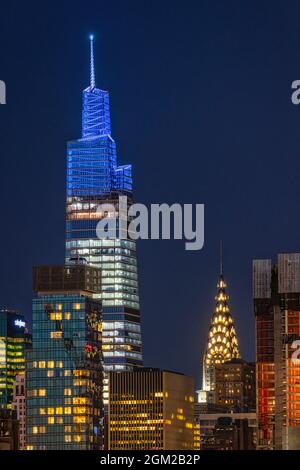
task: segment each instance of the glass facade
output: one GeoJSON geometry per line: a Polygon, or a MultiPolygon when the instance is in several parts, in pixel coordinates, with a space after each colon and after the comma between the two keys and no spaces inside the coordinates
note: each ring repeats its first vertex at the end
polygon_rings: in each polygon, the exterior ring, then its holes
{"type": "Polygon", "coordinates": [[[84,258],[89,264],[102,268],[102,292],[95,296],[103,301],[103,347],[105,370],[129,369],[137,365],[142,365],[142,344],[141,340],[136,243],[129,239],[116,238],[98,239],[96,231],[97,223],[106,216],[115,220],[118,227],[119,196],[127,196],[128,205],[132,204],[132,184],[131,165],[118,166],[115,140],[111,136],[109,93],[95,87],[93,47],[93,40],[91,40],[91,83],[83,92],[82,137],[67,144],[67,191],[66,214],[66,263],[75,258],[84,258]],[[103,204],[107,204],[107,210],[103,208],[103,204]]]}
{"type": "Polygon", "coordinates": [[[1,310],[0,313],[0,408],[11,409],[12,405],[13,391],[13,386],[17,375],[25,370],[25,323],[24,316],[17,313],[18,312],[7,310],[1,310]]]}
{"type": "Polygon", "coordinates": [[[26,369],[26,442],[28,450],[84,450],[101,449],[103,441],[102,372],[103,368],[102,353],[102,325],[101,302],[91,298],[90,294],[86,294],[82,292],[76,293],[39,294],[33,301],[33,348],[28,354],[26,369]]]}

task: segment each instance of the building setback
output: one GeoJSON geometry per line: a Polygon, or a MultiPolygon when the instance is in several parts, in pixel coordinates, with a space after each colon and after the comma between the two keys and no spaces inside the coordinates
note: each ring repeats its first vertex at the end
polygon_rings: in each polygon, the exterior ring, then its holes
{"type": "Polygon", "coordinates": [[[94,42],[91,36],[90,75],[90,85],[83,91],[82,112],[82,137],[67,143],[67,189],[66,212],[66,263],[75,258],[85,258],[89,264],[100,267],[102,271],[102,291],[96,295],[102,302],[103,310],[103,354],[105,370],[126,370],[142,364],[142,348],[136,250],[136,242],[120,231],[119,220],[119,196],[127,197],[128,206],[132,205],[132,170],[131,165],[118,166],[116,144],[112,136],[110,118],[109,93],[96,87],[94,59],[94,42]],[[107,233],[107,238],[97,236],[97,225],[107,216],[111,223],[115,222],[116,234],[107,233]]]}
{"type": "Polygon", "coordinates": [[[297,351],[300,335],[300,254],[296,253],[289,254],[279,254],[277,264],[273,266],[270,259],[253,261],[253,294],[256,323],[257,405],[258,431],[258,448],[263,449],[289,450],[300,449],[300,364],[297,351]]]}
{"type": "Polygon", "coordinates": [[[232,359],[236,359],[240,357],[238,342],[233,319],[229,306],[229,297],[226,290],[227,286],[224,277],[223,271],[222,254],[221,255],[221,267],[219,280],[217,284],[217,294],[215,298],[216,302],[215,309],[211,319],[206,347],[203,357],[203,369],[202,394],[207,396],[207,401],[215,401],[215,366],[223,363],[232,359]]]}
{"type": "Polygon", "coordinates": [[[110,372],[109,377],[109,450],[192,450],[194,445],[193,415],[194,411],[194,382],[192,378],[181,374],[157,369],[140,368],[134,371],[120,372],[110,372]]]}
{"type": "Polygon", "coordinates": [[[92,298],[94,294],[101,291],[100,269],[82,264],[68,266],[37,266],[33,268],[33,282],[36,295],[33,301],[32,350],[28,352],[28,358],[26,366],[26,449],[31,450],[94,450],[101,449],[103,444],[103,400],[102,375],[103,371],[102,350],[102,324],[101,301],[92,298]]]}

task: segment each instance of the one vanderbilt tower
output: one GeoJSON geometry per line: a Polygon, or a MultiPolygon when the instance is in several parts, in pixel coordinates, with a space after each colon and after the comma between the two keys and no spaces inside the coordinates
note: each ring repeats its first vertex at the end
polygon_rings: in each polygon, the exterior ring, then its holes
{"type": "Polygon", "coordinates": [[[66,214],[66,263],[71,265],[74,260],[100,267],[102,272],[102,291],[96,296],[102,300],[103,310],[103,353],[105,370],[127,370],[142,364],[142,350],[136,250],[135,240],[114,237],[98,239],[96,231],[97,223],[104,217],[115,216],[119,212],[118,204],[119,196],[127,196],[128,205],[132,204],[132,165],[118,166],[117,159],[116,144],[111,132],[109,93],[96,87],[94,52],[94,37],[90,35],[90,82],[88,87],[83,90],[82,113],[82,137],[67,143],[67,191],[66,214]],[[105,204],[114,205],[115,215],[99,210],[99,206],[105,204]]]}

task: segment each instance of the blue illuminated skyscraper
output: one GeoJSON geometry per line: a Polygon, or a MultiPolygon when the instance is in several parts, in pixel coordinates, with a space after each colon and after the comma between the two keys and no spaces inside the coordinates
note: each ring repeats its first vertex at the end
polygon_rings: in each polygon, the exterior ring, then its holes
{"type": "Polygon", "coordinates": [[[89,263],[102,269],[102,292],[96,296],[102,300],[103,310],[103,351],[105,370],[125,370],[137,365],[142,365],[142,352],[136,250],[135,240],[118,238],[98,239],[96,232],[97,223],[108,214],[98,210],[101,204],[113,205],[117,214],[119,196],[127,196],[129,206],[132,202],[132,173],[131,165],[118,166],[117,161],[116,144],[111,135],[109,93],[95,87],[94,49],[94,41],[91,35],[90,40],[90,84],[83,92],[82,129],[82,138],[68,142],[67,150],[67,191],[66,234],[66,263],[70,263],[73,259],[84,258],[89,263]]]}

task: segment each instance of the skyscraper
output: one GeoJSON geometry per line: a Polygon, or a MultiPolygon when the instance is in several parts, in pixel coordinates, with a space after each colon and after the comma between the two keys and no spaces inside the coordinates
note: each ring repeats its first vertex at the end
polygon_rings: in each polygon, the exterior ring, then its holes
{"type": "Polygon", "coordinates": [[[256,380],[255,371],[255,363],[250,363],[240,359],[233,359],[220,364],[216,364],[215,369],[215,400],[217,404],[227,407],[230,412],[251,412],[256,411],[256,388],[255,384],[256,380]]]}
{"type": "Polygon", "coordinates": [[[193,423],[194,415],[194,383],[193,378],[178,373],[149,368],[138,368],[133,371],[115,372],[109,372],[109,450],[192,450],[194,445],[193,423]]]}
{"type": "Polygon", "coordinates": [[[102,300],[103,312],[103,345],[104,365],[106,370],[125,370],[142,364],[142,349],[136,249],[135,241],[121,236],[117,220],[116,221],[117,237],[97,238],[96,225],[105,217],[118,219],[119,209],[119,196],[127,197],[128,205],[132,204],[132,176],[131,165],[118,166],[117,159],[116,144],[111,133],[109,98],[109,93],[96,87],[94,55],[94,37],[90,36],[90,84],[83,92],[82,127],[82,138],[68,142],[67,151],[67,191],[66,224],[66,263],[75,258],[85,258],[88,263],[101,268],[102,272],[102,291],[95,296],[102,300]]]}
{"type": "Polygon", "coordinates": [[[24,316],[12,310],[1,310],[0,313],[0,408],[11,409],[12,405],[13,389],[14,382],[17,374],[25,370],[26,326],[24,316]]]}
{"type": "Polygon", "coordinates": [[[100,269],[86,265],[79,264],[70,266],[36,266],[33,270],[33,282],[36,295],[33,301],[32,341],[32,350],[28,352],[26,367],[26,449],[31,450],[100,450],[103,444],[103,397],[102,380],[103,370],[101,334],[102,330],[101,301],[93,298],[93,294],[99,292],[101,287],[100,269]]]}
{"type": "MultiPolygon", "coordinates": [[[[215,393],[215,365],[223,363],[230,360],[240,358],[237,336],[235,330],[233,318],[230,312],[228,301],[229,298],[226,291],[226,284],[224,278],[223,271],[222,252],[221,255],[221,267],[219,280],[217,286],[218,292],[215,298],[216,302],[215,310],[212,317],[210,325],[206,348],[203,359],[203,383],[202,387],[204,391],[215,393]]],[[[214,395],[212,399],[214,400],[214,395]]]]}
{"type": "Polygon", "coordinates": [[[256,325],[257,398],[258,444],[259,449],[294,450],[300,450],[300,361],[299,357],[300,331],[300,253],[292,253],[288,254],[279,254],[277,264],[273,265],[270,259],[253,261],[253,291],[256,325]]]}

